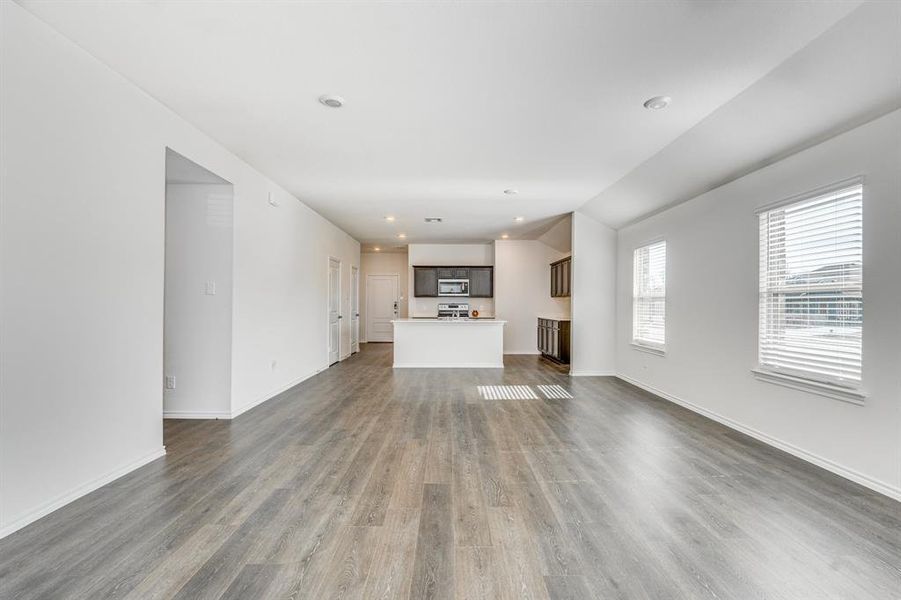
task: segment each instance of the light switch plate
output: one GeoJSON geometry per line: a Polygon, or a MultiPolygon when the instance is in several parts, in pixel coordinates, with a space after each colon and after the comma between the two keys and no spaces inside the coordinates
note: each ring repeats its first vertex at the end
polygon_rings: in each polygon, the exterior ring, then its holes
{"type": "Polygon", "coordinates": [[[205,295],[216,295],[216,281],[207,281],[205,287],[205,295]]]}

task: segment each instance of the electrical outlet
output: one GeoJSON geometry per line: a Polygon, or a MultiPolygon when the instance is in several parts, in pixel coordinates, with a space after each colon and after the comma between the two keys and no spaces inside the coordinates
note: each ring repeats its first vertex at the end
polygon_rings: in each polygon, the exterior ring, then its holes
{"type": "Polygon", "coordinates": [[[165,388],[169,390],[173,390],[176,389],[176,380],[175,376],[166,376],[165,379],[165,388]]]}
{"type": "Polygon", "coordinates": [[[205,288],[205,295],[216,295],[216,282],[211,280],[206,281],[205,288]]]}

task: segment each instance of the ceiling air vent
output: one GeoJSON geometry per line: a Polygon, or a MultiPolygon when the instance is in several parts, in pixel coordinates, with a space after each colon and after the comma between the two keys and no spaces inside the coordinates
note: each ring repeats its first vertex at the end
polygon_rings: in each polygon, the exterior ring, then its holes
{"type": "Polygon", "coordinates": [[[443,219],[439,217],[427,217],[423,220],[427,223],[441,223],[443,219]]]}

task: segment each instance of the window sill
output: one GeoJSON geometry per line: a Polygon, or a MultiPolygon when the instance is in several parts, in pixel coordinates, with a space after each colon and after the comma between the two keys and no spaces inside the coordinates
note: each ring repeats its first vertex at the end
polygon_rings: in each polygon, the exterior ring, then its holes
{"type": "Polygon", "coordinates": [[[666,352],[665,347],[663,348],[645,345],[635,342],[631,342],[632,349],[639,351],[659,356],[665,356],[666,352]]]}
{"type": "Polygon", "coordinates": [[[806,392],[858,405],[863,406],[866,396],[862,391],[833,384],[812,380],[760,368],[756,368],[751,371],[758,380],[806,392]]]}

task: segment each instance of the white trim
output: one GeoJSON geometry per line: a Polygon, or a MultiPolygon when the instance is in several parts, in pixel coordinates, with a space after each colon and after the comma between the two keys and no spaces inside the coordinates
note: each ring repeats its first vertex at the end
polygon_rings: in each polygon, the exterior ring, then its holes
{"type": "Polygon", "coordinates": [[[866,394],[859,390],[788,374],[759,367],[751,370],[755,377],[761,381],[815,394],[861,406],[865,404],[866,394]]]}
{"type": "Polygon", "coordinates": [[[754,213],[758,215],[795,203],[825,195],[852,186],[865,184],[865,179],[863,175],[858,175],[829,184],[786,198],[765,204],[756,208],[754,213]]]}
{"type": "Polygon", "coordinates": [[[571,371],[569,375],[574,377],[591,376],[598,376],[607,377],[616,376],[616,372],[602,371],[571,371]]]}
{"type": "Polygon", "coordinates": [[[882,481],[875,479],[794,445],[747,426],[741,424],[729,418],[640,382],[622,374],[617,374],[618,378],[668,401],[672,402],[735,430],[745,434],[759,441],[776,448],[893,499],[901,501],[901,487],[896,487],[882,481]]]}
{"type": "Polygon", "coordinates": [[[541,352],[537,350],[533,350],[529,351],[505,351],[503,355],[541,355],[541,352]]]}
{"type": "Polygon", "coordinates": [[[639,351],[659,356],[666,356],[666,351],[665,347],[657,347],[644,344],[634,341],[633,340],[630,344],[633,350],[639,351]]]}
{"type": "MultiPolygon", "coordinates": [[[[330,352],[331,348],[330,331],[331,324],[330,317],[330,311],[331,289],[329,284],[332,262],[336,262],[338,266],[337,284],[338,284],[337,296],[338,304],[337,310],[338,316],[338,335],[336,353],[337,358],[336,363],[341,361],[342,332],[341,321],[343,320],[342,309],[342,291],[343,261],[339,258],[331,255],[328,257],[327,278],[327,326],[326,330],[327,334],[326,345],[326,360],[330,365],[335,363],[330,363],[330,352]]],[[[245,408],[240,411],[243,412],[250,408],[245,408]]]]}
{"type": "Polygon", "coordinates": [[[436,365],[408,364],[402,364],[394,363],[392,368],[423,368],[427,369],[442,368],[480,368],[503,369],[504,365],[503,362],[495,364],[473,363],[460,363],[436,365]]]}
{"type": "Polygon", "coordinates": [[[351,279],[350,286],[351,290],[350,299],[350,306],[351,340],[349,356],[360,351],[359,346],[361,342],[360,311],[360,286],[361,270],[359,265],[351,265],[351,279]],[[354,300],[356,300],[356,311],[354,308],[354,300]],[[354,342],[354,333],[356,338],[354,342]]]}
{"type": "Polygon", "coordinates": [[[78,486],[0,528],[0,538],[3,538],[49,514],[92,492],[157,459],[163,457],[166,453],[165,447],[161,447],[135,461],[128,463],[84,484],[78,486]]]}
{"type": "Polygon", "coordinates": [[[293,380],[284,385],[277,388],[238,408],[233,408],[231,412],[231,418],[234,418],[267,401],[310,378],[320,373],[328,368],[327,366],[309,373],[293,380]]]}
{"type": "Polygon", "coordinates": [[[656,244],[660,242],[666,242],[666,235],[658,235],[638,244],[634,245],[632,249],[634,256],[634,251],[644,247],[656,244]]]}
{"type": "Polygon", "coordinates": [[[232,416],[231,412],[225,411],[163,411],[163,419],[230,419],[232,416]]]}

